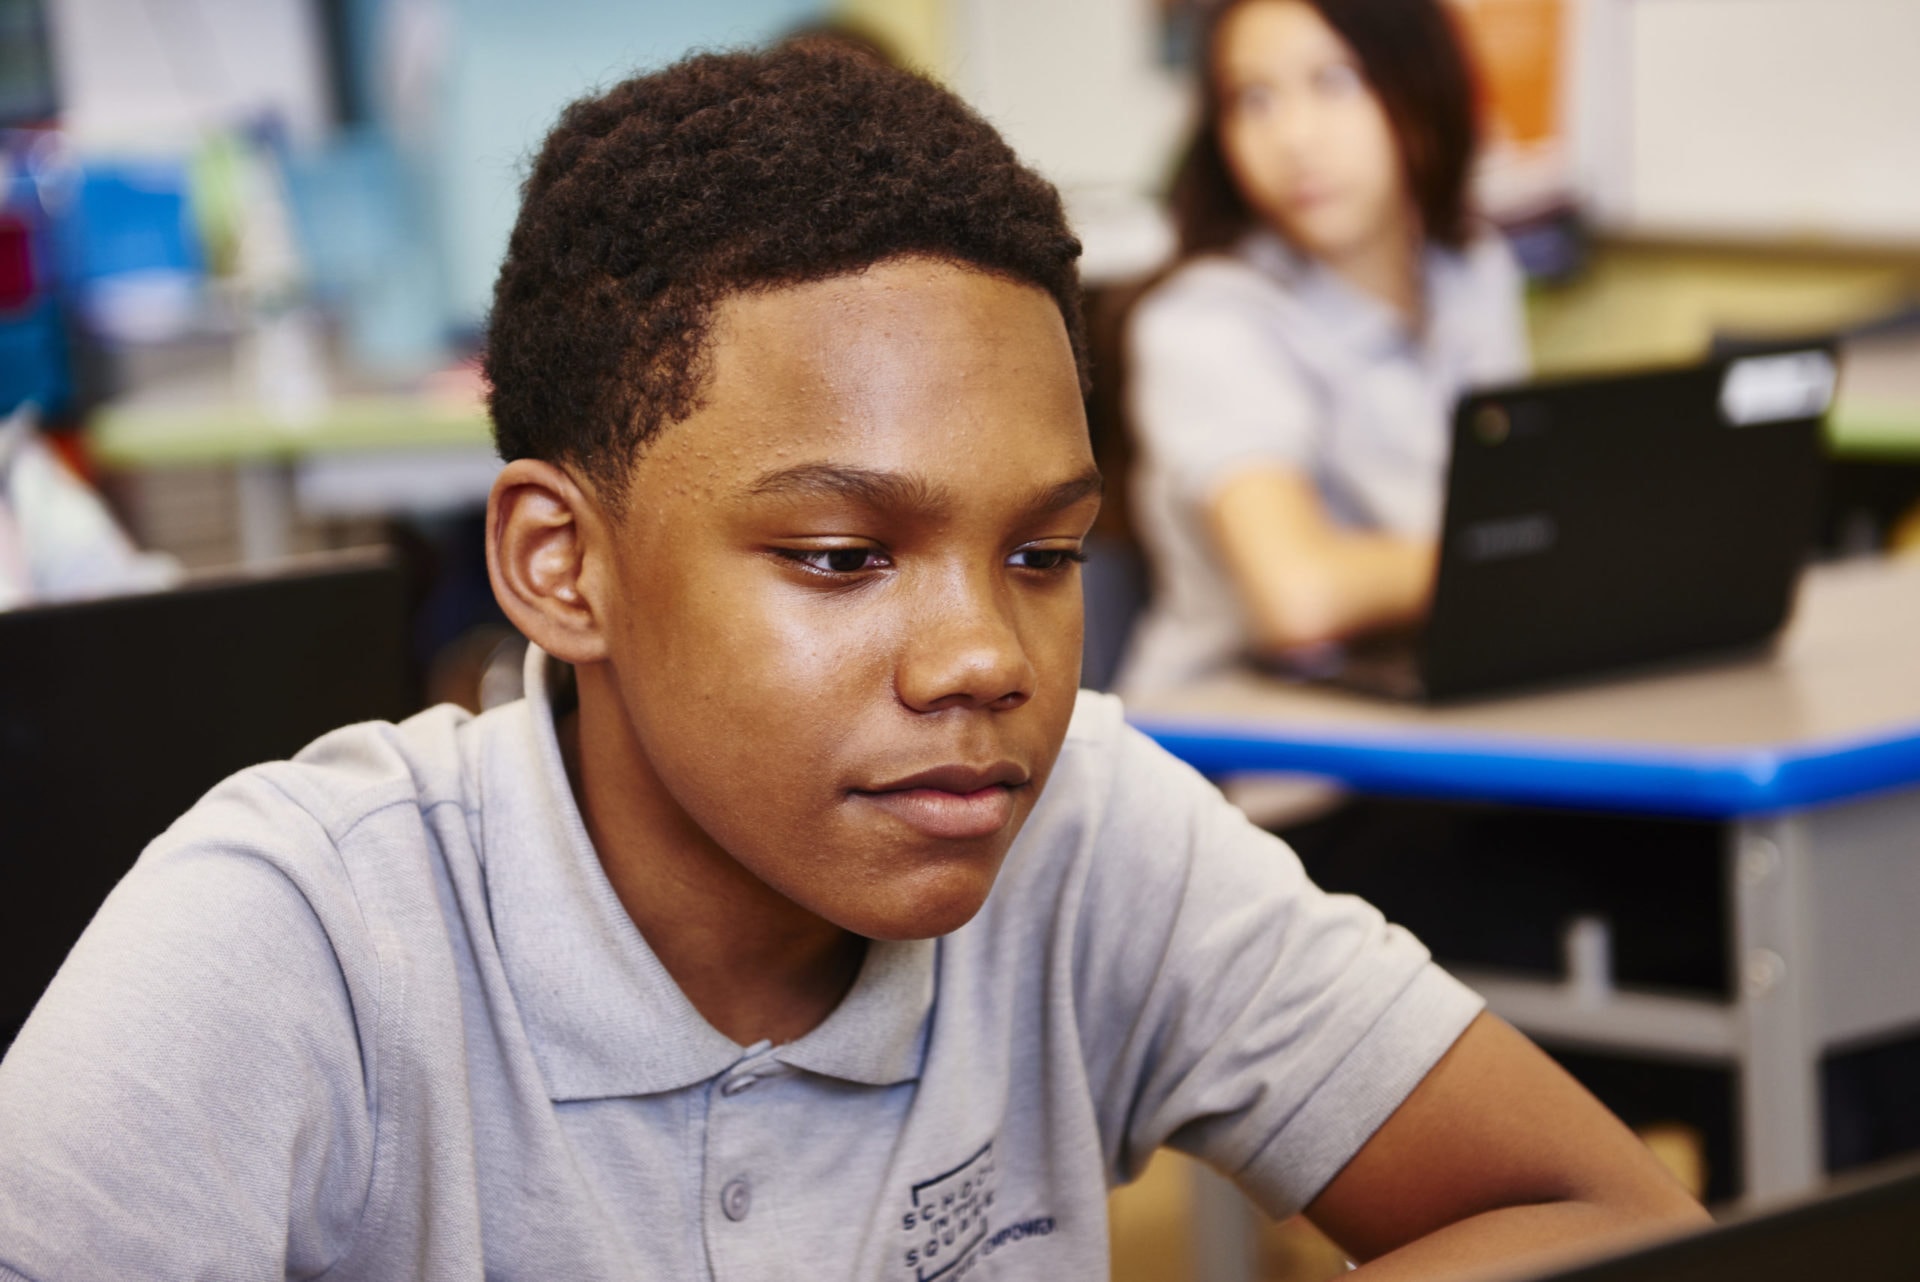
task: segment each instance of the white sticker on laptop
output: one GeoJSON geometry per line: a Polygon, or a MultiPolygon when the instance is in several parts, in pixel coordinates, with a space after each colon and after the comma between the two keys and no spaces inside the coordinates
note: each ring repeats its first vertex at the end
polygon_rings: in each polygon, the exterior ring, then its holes
{"type": "Polygon", "coordinates": [[[1831,401],[1836,381],[1834,359],[1825,351],[1812,350],[1782,354],[1742,358],[1729,363],[1720,394],[1721,412],[1729,424],[1740,427],[1764,423],[1817,418],[1825,412],[1831,401]]]}

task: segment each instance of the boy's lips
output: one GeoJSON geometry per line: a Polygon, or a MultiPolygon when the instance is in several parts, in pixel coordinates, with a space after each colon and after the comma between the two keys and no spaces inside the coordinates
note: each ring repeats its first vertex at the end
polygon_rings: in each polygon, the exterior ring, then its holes
{"type": "Polygon", "coordinates": [[[1003,762],[984,767],[948,766],[921,772],[871,789],[854,789],[852,795],[876,806],[929,837],[952,840],[985,838],[1003,829],[1012,817],[1014,792],[1028,783],[1029,773],[1011,763],[1003,762]]]}

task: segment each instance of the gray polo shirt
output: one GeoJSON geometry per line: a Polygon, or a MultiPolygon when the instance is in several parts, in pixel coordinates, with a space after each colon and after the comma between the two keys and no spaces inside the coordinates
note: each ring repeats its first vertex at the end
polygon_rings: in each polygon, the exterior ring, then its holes
{"type": "Polygon", "coordinates": [[[1136,521],[1153,570],[1154,596],[1129,648],[1118,682],[1123,693],[1138,694],[1190,681],[1231,662],[1243,649],[1248,631],[1237,594],[1204,523],[1204,509],[1224,482],[1252,467],[1280,465],[1308,475],[1335,520],[1351,527],[1433,538],[1439,529],[1453,403],[1468,387],[1525,378],[1528,367],[1520,273],[1503,241],[1489,231],[1460,253],[1430,248],[1425,259],[1425,321],[1416,333],[1389,307],[1265,232],[1249,236],[1233,253],[1198,258],[1181,267],[1142,299],[1133,313],[1127,338],[1129,415],[1140,448],[1134,479],[1136,521]]]}
{"type": "Polygon", "coordinates": [[[1167,1143],[1209,1159],[1277,1215],[1310,1200],[1403,1099],[1477,1012],[1478,1001],[1365,904],[1317,892],[1283,845],[1246,823],[1208,784],[1125,725],[1112,698],[1084,695],[1055,772],[976,919],[939,941],[873,944],[852,991],[819,1028],[787,1045],[736,1046],[690,1007],[624,913],[591,850],[555,745],[544,655],[533,653],[528,699],[473,719],[450,708],[334,732],[291,761],[248,769],[218,787],[146,851],[85,934],[0,1068],[0,1278],[62,1279],[772,1279],[1097,1278],[1107,1273],[1106,1192],[1167,1143]]]}

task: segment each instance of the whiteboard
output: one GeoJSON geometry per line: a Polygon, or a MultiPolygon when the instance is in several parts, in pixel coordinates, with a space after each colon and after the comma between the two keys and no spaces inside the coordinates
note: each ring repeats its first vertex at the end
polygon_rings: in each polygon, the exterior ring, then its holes
{"type": "Polygon", "coordinates": [[[1920,244],[1920,0],[1626,0],[1622,96],[1596,84],[1589,105],[1624,117],[1622,164],[1604,166],[1595,204],[1626,230],[1655,235],[1920,244]]]}
{"type": "Polygon", "coordinates": [[[69,135],[92,148],[136,147],[173,151],[208,128],[230,128],[263,112],[275,115],[295,139],[305,142],[319,138],[329,125],[330,106],[315,6],[303,0],[59,0],[49,6],[50,29],[60,89],[62,125],[69,135]]]}

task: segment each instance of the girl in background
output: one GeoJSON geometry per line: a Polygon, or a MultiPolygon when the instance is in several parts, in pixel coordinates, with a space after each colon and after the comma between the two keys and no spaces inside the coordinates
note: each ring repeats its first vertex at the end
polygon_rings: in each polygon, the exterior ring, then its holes
{"type": "MultiPolygon", "coordinates": [[[[1435,566],[1453,403],[1469,387],[1527,377],[1520,274],[1505,244],[1470,212],[1469,181],[1476,144],[1475,84],[1465,52],[1440,0],[1223,0],[1205,30],[1201,120],[1175,178],[1172,205],[1181,248],[1178,262],[1134,307],[1126,337],[1128,411],[1137,449],[1133,514],[1152,569],[1153,595],[1117,682],[1123,693],[1138,694],[1198,679],[1248,654],[1309,660],[1315,648],[1366,632],[1416,624],[1427,608],[1435,566]]],[[[1307,821],[1290,797],[1295,822],[1281,830],[1321,886],[1365,896],[1449,961],[1551,973],[1560,967],[1560,932],[1569,921],[1598,916],[1611,927],[1617,980],[1687,988],[1723,989],[1725,940],[1717,920],[1718,834],[1711,826],[1369,798],[1351,800],[1307,821]]],[[[1633,1123],[1665,1122],[1679,1111],[1704,1132],[1709,1166],[1726,1177],[1732,1140],[1718,1109],[1679,1106],[1663,1091],[1642,1099],[1595,1078],[1592,1085],[1633,1123]]]]}
{"type": "Polygon", "coordinates": [[[1141,693],[1198,678],[1251,650],[1275,656],[1420,619],[1431,590],[1452,404],[1468,386],[1519,379],[1528,372],[1519,273],[1502,240],[1470,215],[1468,189],[1476,139],[1474,83],[1460,40],[1438,0],[1225,0],[1205,30],[1201,119],[1173,186],[1180,261],[1135,307],[1127,336],[1130,417],[1139,449],[1136,516],[1155,591],[1118,680],[1122,692],[1141,693]]]}

